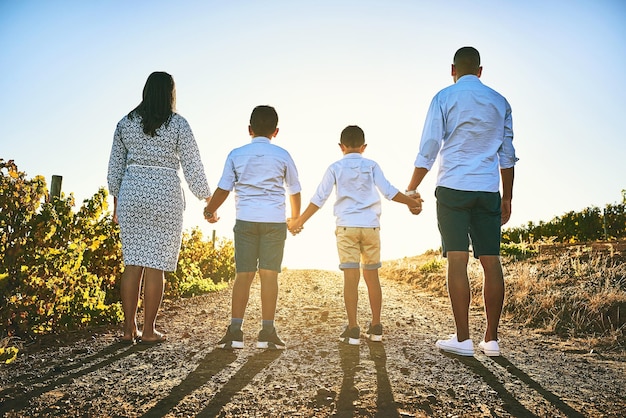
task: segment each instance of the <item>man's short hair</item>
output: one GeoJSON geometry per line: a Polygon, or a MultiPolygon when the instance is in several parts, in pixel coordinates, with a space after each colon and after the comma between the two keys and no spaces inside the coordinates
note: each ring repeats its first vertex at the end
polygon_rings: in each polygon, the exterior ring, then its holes
{"type": "Polygon", "coordinates": [[[462,48],[458,49],[454,56],[453,63],[457,70],[458,71],[464,74],[473,74],[477,73],[480,66],[480,56],[479,52],[475,48],[467,46],[462,48]]]}
{"type": "Polygon", "coordinates": [[[273,107],[266,105],[260,105],[253,109],[250,119],[250,127],[255,135],[269,137],[275,132],[278,122],[278,116],[276,111],[273,107]]]}
{"type": "Polygon", "coordinates": [[[358,126],[354,125],[349,125],[341,132],[340,143],[349,148],[356,148],[362,146],[365,142],[364,133],[362,129],[358,126]]]}

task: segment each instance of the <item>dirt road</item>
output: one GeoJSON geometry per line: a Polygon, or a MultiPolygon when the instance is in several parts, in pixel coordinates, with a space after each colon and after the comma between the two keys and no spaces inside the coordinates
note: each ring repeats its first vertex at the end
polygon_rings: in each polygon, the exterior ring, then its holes
{"type": "MultiPolygon", "coordinates": [[[[626,415],[626,356],[622,353],[606,353],[588,350],[582,342],[563,341],[518,327],[513,321],[504,321],[501,329],[502,357],[492,359],[480,354],[467,358],[443,354],[433,347],[435,340],[454,332],[447,300],[418,294],[408,284],[383,280],[385,339],[383,343],[363,343],[358,347],[344,346],[336,342],[345,322],[342,293],[342,279],[339,272],[286,270],[281,274],[277,330],[289,347],[284,351],[266,351],[254,349],[260,322],[259,285],[255,280],[244,327],[246,348],[235,352],[213,349],[226,327],[230,313],[230,291],[166,303],[158,320],[170,341],[157,346],[141,344],[129,347],[116,342],[119,329],[104,329],[45,339],[25,349],[14,363],[0,366],[0,414],[9,417],[237,417],[241,416],[276,417],[378,416],[383,417],[617,417],[626,415]]],[[[367,327],[369,311],[365,284],[360,285],[360,327],[367,327]]],[[[482,311],[472,312],[473,336],[476,345],[481,340],[483,320],[482,311]]]]}

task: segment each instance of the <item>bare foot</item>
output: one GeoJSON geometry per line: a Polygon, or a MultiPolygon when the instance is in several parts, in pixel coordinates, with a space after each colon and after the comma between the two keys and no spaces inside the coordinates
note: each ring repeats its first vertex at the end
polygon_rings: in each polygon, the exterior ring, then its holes
{"type": "Polygon", "coordinates": [[[145,332],[141,338],[141,342],[144,343],[151,344],[155,344],[164,342],[167,340],[167,336],[164,334],[157,331],[154,331],[152,335],[148,336],[147,337],[145,332]]]}
{"type": "Polygon", "coordinates": [[[136,329],[133,331],[124,331],[124,335],[120,339],[121,342],[128,343],[134,343],[134,342],[142,337],[142,333],[136,329]]]}

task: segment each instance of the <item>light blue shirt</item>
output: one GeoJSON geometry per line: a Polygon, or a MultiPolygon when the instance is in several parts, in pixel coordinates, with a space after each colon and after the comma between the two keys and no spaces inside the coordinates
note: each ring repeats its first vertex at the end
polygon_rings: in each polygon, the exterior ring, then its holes
{"type": "Polygon", "coordinates": [[[329,197],[333,189],[336,188],[336,201],[334,207],[334,212],[337,226],[352,227],[380,227],[381,203],[377,188],[385,198],[391,200],[399,191],[387,180],[378,164],[374,161],[364,158],[358,153],[348,153],[342,159],[329,166],[311,201],[315,205],[321,208],[329,197]]]}
{"type": "Polygon", "coordinates": [[[423,131],[418,155],[414,163],[415,167],[431,169],[438,155],[440,158],[437,185],[464,191],[475,191],[498,192],[500,183],[500,168],[512,168],[517,160],[512,142],[513,138],[511,107],[505,98],[494,90],[486,86],[474,75],[465,75],[458,79],[456,83],[438,92],[430,104],[423,131]]]}
{"type": "Polygon", "coordinates": [[[240,220],[254,222],[282,223],[286,222],[286,202],[285,191],[291,196],[301,191],[297,170],[295,165],[289,153],[284,149],[270,143],[270,139],[263,137],[254,137],[250,144],[232,150],[228,155],[218,187],[227,191],[235,190],[236,218],[240,220]]]}

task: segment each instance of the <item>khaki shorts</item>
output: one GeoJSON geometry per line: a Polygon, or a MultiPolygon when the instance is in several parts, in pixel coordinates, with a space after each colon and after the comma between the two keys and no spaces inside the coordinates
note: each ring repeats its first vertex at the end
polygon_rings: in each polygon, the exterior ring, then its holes
{"type": "Polygon", "coordinates": [[[336,228],[335,232],[340,263],[339,269],[358,268],[362,268],[365,270],[373,270],[381,267],[380,254],[380,227],[340,227],[336,228]]]}

